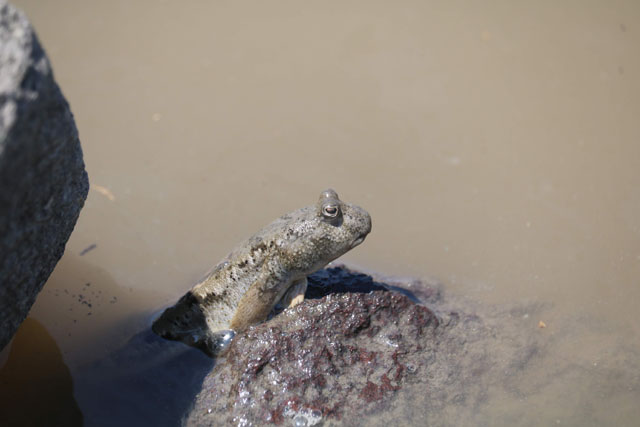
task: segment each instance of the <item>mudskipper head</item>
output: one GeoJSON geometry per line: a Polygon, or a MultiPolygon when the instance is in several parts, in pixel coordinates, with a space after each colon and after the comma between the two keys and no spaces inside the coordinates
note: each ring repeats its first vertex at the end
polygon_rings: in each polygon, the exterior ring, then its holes
{"type": "Polygon", "coordinates": [[[307,211],[310,215],[305,222],[305,229],[313,231],[307,233],[304,239],[297,239],[296,250],[297,255],[304,254],[308,255],[301,257],[308,265],[301,270],[312,271],[321,268],[329,262],[337,258],[361,243],[371,230],[371,217],[365,210],[355,205],[341,201],[334,190],[329,189],[322,192],[316,205],[312,207],[312,212],[307,211]]]}
{"type": "Polygon", "coordinates": [[[365,237],[371,230],[371,219],[369,214],[363,209],[355,205],[343,202],[339,198],[337,193],[333,189],[329,189],[322,192],[317,204],[317,215],[326,224],[331,227],[324,227],[328,234],[334,237],[334,241],[344,244],[346,243],[345,252],[363,242],[365,237]]]}

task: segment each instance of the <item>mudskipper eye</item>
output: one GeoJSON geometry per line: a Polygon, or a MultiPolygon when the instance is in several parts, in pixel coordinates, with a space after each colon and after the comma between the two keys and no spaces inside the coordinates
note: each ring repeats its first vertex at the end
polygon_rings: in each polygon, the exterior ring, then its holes
{"type": "Polygon", "coordinates": [[[323,206],[322,211],[323,215],[328,218],[334,218],[338,215],[339,211],[338,207],[334,205],[325,205],[327,206],[323,206]]]}

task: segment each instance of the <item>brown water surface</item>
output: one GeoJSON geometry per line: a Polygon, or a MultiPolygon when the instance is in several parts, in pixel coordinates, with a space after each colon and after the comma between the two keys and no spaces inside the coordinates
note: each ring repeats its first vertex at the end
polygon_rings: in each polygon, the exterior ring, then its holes
{"type": "MultiPolygon", "coordinates": [[[[343,258],[352,264],[388,274],[439,278],[448,292],[489,304],[541,303],[551,307],[543,318],[531,318],[530,334],[563,334],[562,356],[584,366],[585,377],[550,389],[538,412],[527,410],[525,424],[611,422],[630,424],[639,417],[640,373],[631,369],[618,380],[599,368],[619,345],[628,349],[637,368],[640,349],[640,22],[640,3],[632,1],[594,2],[435,2],[403,1],[303,2],[43,1],[15,0],[31,19],[52,62],[55,75],[75,114],[92,188],[64,256],[30,314],[48,328],[73,373],[79,365],[115,348],[163,305],[172,302],[240,241],[284,212],[313,203],[321,190],[333,186],[344,200],[361,205],[371,213],[374,227],[366,242],[343,258]],[[596,381],[627,392],[615,394],[593,395],[580,399],[596,381]],[[598,330],[573,330],[587,318],[598,330]]],[[[488,405],[490,421],[518,410],[524,404],[499,395],[488,405]]],[[[554,358],[546,358],[539,369],[552,367],[554,358]]],[[[519,382],[533,385],[535,378],[524,376],[519,382]]]]}

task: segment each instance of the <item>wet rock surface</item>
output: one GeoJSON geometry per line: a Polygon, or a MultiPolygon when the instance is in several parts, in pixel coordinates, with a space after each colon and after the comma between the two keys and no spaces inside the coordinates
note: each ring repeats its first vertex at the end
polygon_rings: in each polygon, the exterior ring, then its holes
{"type": "MultiPolygon", "coordinates": [[[[406,295],[387,291],[388,286],[367,275],[342,268],[321,270],[310,278],[306,302],[294,308],[286,310],[266,323],[254,327],[236,337],[229,350],[203,382],[203,388],[187,421],[189,425],[255,424],[295,422],[301,425],[312,425],[321,420],[340,422],[356,414],[369,414],[387,410],[395,395],[406,383],[414,383],[424,376],[442,340],[439,336],[454,322],[455,316],[443,321],[428,307],[416,304],[406,295]]],[[[438,291],[428,288],[426,294],[437,300],[438,291]]]]}
{"type": "Polygon", "coordinates": [[[0,0],[0,314],[0,350],[5,346],[27,314],[35,299],[60,257],[86,198],[88,183],[76,127],[68,105],[54,79],[49,62],[32,28],[24,15],[4,0],[0,0]]]}
{"type": "Polygon", "coordinates": [[[402,387],[402,382],[424,367],[416,354],[426,355],[435,351],[434,335],[438,333],[438,320],[429,309],[412,303],[407,297],[387,292],[377,291],[371,294],[340,294],[309,302],[303,307],[288,311],[272,321],[268,327],[257,327],[238,337],[220,368],[204,381],[205,392],[199,396],[197,406],[202,410],[192,412],[192,424],[197,425],[207,421],[209,408],[215,412],[214,419],[225,413],[227,422],[240,422],[243,418],[258,424],[268,422],[281,423],[293,412],[307,411],[338,420],[355,411],[367,412],[382,409],[389,396],[402,387]]]}

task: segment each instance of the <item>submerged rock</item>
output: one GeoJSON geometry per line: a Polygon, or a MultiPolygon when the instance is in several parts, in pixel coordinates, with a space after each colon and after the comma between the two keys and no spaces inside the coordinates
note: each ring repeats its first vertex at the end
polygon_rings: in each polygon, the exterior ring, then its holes
{"type": "MultiPolygon", "coordinates": [[[[576,378],[589,387],[621,396],[638,386],[638,378],[620,376],[629,368],[619,363],[603,366],[603,377],[593,378],[583,365],[568,358],[565,346],[577,328],[568,328],[565,333],[549,334],[538,326],[538,319],[548,313],[549,306],[541,303],[489,305],[441,293],[440,288],[417,280],[379,279],[343,268],[321,270],[310,278],[306,301],[294,308],[285,310],[271,319],[236,336],[227,353],[203,380],[202,388],[185,420],[187,426],[243,425],[350,426],[427,425],[535,425],[556,423],[557,419],[540,409],[552,408],[548,395],[558,396],[558,390],[569,390],[576,378]],[[602,378],[626,378],[611,381],[602,378]]],[[[573,409],[596,404],[592,394],[571,396],[573,409]]],[[[626,350],[624,363],[635,356],[626,350]]]]}
{"type": "Polygon", "coordinates": [[[0,350],[6,345],[28,313],[36,297],[61,256],[82,207],[88,191],[88,179],[85,170],[77,130],[68,105],[54,79],[49,62],[32,28],[24,15],[4,0],[0,0],[0,318],[0,350]]]}

